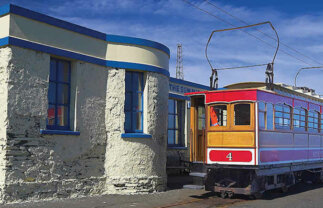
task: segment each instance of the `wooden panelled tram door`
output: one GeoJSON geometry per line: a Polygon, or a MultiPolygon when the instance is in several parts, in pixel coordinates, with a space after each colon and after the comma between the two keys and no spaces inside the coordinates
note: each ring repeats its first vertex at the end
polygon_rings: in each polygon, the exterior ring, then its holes
{"type": "Polygon", "coordinates": [[[200,98],[195,98],[191,99],[191,144],[192,142],[191,151],[191,161],[196,162],[202,162],[204,161],[205,149],[205,141],[204,143],[205,137],[205,110],[204,99],[199,97],[200,98]]]}
{"type": "Polygon", "coordinates": [[[197,109],[197,148],[196,161],[204,161],[205,151],[205,130],[205,107],[204,105],[202,106],[198,106],[197,109]]]}

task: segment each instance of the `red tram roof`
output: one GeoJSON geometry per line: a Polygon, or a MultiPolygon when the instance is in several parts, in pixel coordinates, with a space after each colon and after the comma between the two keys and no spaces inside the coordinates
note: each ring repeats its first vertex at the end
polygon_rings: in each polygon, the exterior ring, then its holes
{"type": "Polygon", "coordinates": [[[184,94],[188,96],[205,95],[205,102],[206,104],[216,102],[225,102],[244,101],[256,101],[257,99],[257,89],[247,89],[243,90],[240,89],[236,90],[224,90],[208,91],[196,92],[188,93],[184,94]]]}
{"type": "Polygon", "coordinates": [[[266,89],[263,84],[259,83],[253,83],[249,86],[247,82],[242,84],[237,84],[231,85],[224,89],[209,91],[203,91],[197,92],[185,93],[186,96],[196,97],[197,96],[204,96],[205,100],[205,104],[220,102],[224,102],[249,101],[259,101],[268,102],[274,104],[280,103],[289,105],[295,107],[299,107],[304,108],[308,110],[314,110],[322,113],[323,105],[323,99],[315,97],[293,90],[277,85],[276,84],[273,91],[266,89]]]}

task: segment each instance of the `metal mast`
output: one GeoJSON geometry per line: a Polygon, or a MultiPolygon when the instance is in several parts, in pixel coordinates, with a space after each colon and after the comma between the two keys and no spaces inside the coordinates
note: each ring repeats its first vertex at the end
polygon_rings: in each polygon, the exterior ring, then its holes
{"type": "Polygon", "coordinates": [[[176,78],[178,79],[182,79],[182,80],[184,79],[183,66],[182,50],[182,44],[177,44],[177,56],[176,71],[176,78]]]}

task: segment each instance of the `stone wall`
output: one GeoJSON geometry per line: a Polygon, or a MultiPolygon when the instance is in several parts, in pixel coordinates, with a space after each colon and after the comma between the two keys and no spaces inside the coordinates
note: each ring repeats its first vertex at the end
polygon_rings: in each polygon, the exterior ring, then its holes
{"type": "Polygon", "coordinates": [[[163,75],[152,73],[145,73],[144,104],[144,133],[152,135],[152,138],[121,138],[121,134],[124,133],[124,111],[125,89],[124,83],[119,81],[125,79],[125,70],[120,69],[118,70],[109,70],[109,77],[107,90],[106,121],[106,125],[108,140],[106,155],[106,170],[107,182],[106,187],[107,193],[117,193],[121,194],[130,193],[145,193],[165,190],[166,186],[166,164],[167,116],[168,92],[168,78],[163,75]]]}
{"type": "Polygon", "coordinates": [[[124,133],[125,69],[111,69],[79,61],[72,60],[71,99],[71,116],[70,123],[72,131],[79,131],[81,135],[48,135],[39,133],[41,129],[46,129],[46,123],[48,104],[48,82],[50,63],[50,55],[32,50],[11,46],[0,49],[0,99],[2,103],[0,107],[0,179],[0,201],[7,202],[72,197],[105,193],[110,194],[118,193],[122,194],[145,193],[166,190],[166,160],[167,128],[168,80],[166,76],[150,72],[145,72],[144,104],[144,133],[150,134],[153,138],[121,138],[121,134],[124,133]]]}
{"type": "Polygon", "coordinates": [[[8,106],[7,102],[8,90],[8,69],[12,55],[11,51],[12,50],[8,47],[4,48],[1,48],[0,51],[0,103],[1,101],[0,108],[0,201],[3,201],[3,192],[5,185],[5,176],[6,162],[5,157],[6,153],[7,131],[7,110],[8,106]]]}
{"type": "MultiPolygon", "coordinates": [[[[1,56],[5,56],[8,49],[13,51],[7,68],[8,80],[8,108],[7,141],[3,148],[7,150],[4,159],[6,163],[5,188],[2,192],[4,201],[12,201],[58,197],[75,197],[83,195],[102,193],[105,181],[104,167],[106,144],[106,138],[104,117],[106,98],[106,84],[108,72],[104,67],[72,60],[72,76],[71,123],[74,130],[80,131],[80,136],[64,135],[40,135],[40,129],[46,129],[48,80],[50,61],[50,55],[43,53],[16,47],[1,49],[1,56]]],[[[1,86],[4,84],[2,75],[0,78],[1,86]]]]}

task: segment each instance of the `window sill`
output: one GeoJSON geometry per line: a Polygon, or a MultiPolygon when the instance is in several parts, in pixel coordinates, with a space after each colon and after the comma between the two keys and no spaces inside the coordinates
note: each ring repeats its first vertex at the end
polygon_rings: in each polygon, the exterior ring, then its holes
{"type": "Polygon", "coordinates": [[[187,150],[188,148],[187,147],[175,146],[169,146],[166,148],[170,149],[179,150],[187,150]]]}
{"type": "Polygon", "coordinates": [[[79,131],[75,131],[59,130],[40,130],[40,134],[55,135],[80,135],[80,132],[79,131]]]}
{"type": "Polygon", "coordinates": [[[151,138],[153,137],[149,134],[139,133],[123,133],[122,135],[121,133],[121,138],[151,138]]]}

